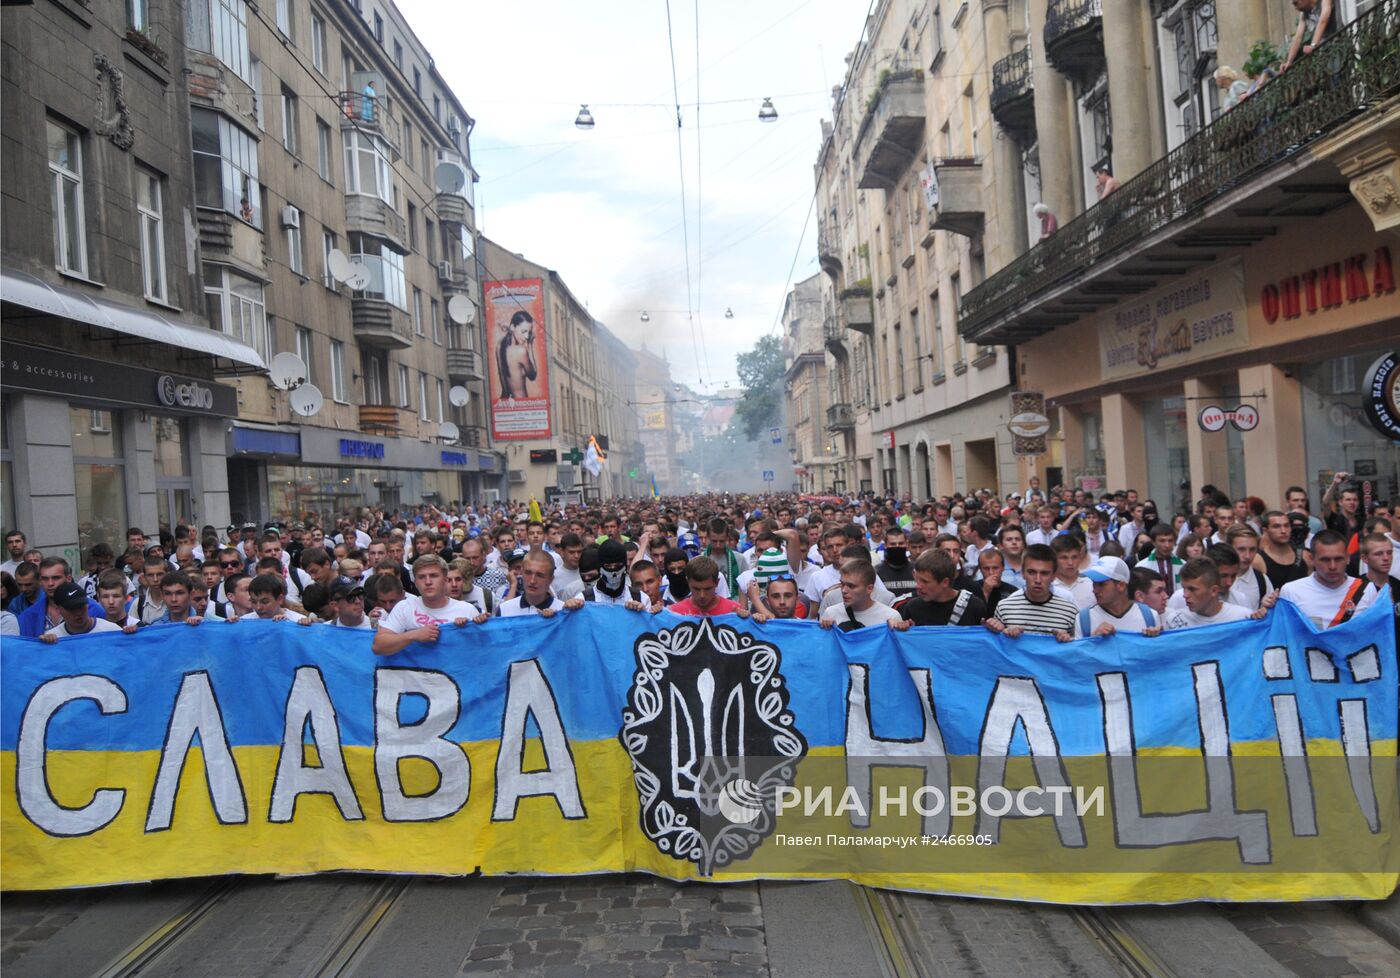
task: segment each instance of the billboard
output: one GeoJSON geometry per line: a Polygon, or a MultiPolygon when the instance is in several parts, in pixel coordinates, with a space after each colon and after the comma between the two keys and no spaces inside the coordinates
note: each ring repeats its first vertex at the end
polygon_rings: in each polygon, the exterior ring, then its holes
{"type": "Polygon", "coordinates": [[[484,282],[486,345],[486,358],[488,362],[489,393],[493,438],[507,440],[547,438],[551,435],[547,344],[546,339],[542,279],[535,278],[484,282]]]}

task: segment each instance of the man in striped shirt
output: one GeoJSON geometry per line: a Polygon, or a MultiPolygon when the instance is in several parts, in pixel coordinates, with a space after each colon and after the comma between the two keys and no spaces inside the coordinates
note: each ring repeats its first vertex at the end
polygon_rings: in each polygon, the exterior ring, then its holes
{"type": "Polygon", "coordinates": [[[1078,609],[1074,603],[1053,593],[1051,589],[1056,570],[1056,554],[1050,547],[1039,544],[1027,547],[1022,561],[1022,572],[1026,588],[1004,598],[998,603],[995,615],[984,622],[988,630],[1018,639],[1023,633],[1052,634],[1061,642],[1071,641],[1078,609]]]}

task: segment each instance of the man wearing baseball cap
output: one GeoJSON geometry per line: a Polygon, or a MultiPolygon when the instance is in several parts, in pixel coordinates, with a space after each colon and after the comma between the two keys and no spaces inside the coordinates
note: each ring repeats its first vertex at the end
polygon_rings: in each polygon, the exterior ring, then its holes
{"type": "Polygon", "coordinates": [[[1148,606],[1132,601],[1129,593],[1130,571],[1125,561],[1118,557],[1109,556],[1098,558],[1083,574],[1091,581],[1096,604],[1080,611],[1077,617],[1074,634],[1075,638],[1110,636],[1121,631],[1155,636],[1161,633],[1161,622],[1148,606]]]}
{"type": "Polygon", "coordinates": [[[121,631],[123,627],[102,617],[94,617],[89,610],[89,600],[83,588],[70,580],[59,585],[49,598],[58,609],[62,620],[39,637],[41,641],[52,645],[61,638],[100,632],[121,631]]]}
{"type": "Polygon", "coordinates": [[[342,581],[335,582],[330,588],[329,597],[332,613],[329,625],[337,627],[368,630],[373,628],[373,623],[365,613],[364,596],[364,587],[358,582],[342,581]]]}

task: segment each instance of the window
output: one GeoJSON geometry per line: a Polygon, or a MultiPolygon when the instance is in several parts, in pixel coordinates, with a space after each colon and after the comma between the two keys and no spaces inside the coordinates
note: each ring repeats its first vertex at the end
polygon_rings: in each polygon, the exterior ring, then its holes
{"type": "Polygon", "coordinates": [[[318,152],[317,159],[317,172],[325,180],[333,183],[332,164],[332,131],[328,124],[319,118],[316,119],[318,152]]]}
{"type": "Polygon", "coordinates": [[[975,98],[974,85],[970,82],[963,94],[964,100],[964,118],[969,131],[971,158],[976,159],[981,159],[977,114],[977,108],[975,98]]]}
{"type": "Polygon", "coordinates": [[[393,57],[395,65],[402,71],[403,69],[403,50],[402,45],[399,40],[395,39],[393,43],[393,57]]]}
{"type": "Polygon", "coordinates": [[[293,13],[292,0],[276,0],[275,7],[276,24],[281,33],[290,40],[293,36],[294,17],[293,13]]]}
{"type": "Polygon", "coordinates": [[[314,67],[324,75],[327,61],[326,38],[326,27],[324,19],[318,13],[311,13],[311,40],[312,56],[314,67]]]}
{"type": "Polygon", "coordinates": [[[439,423],[446,421],[444,399],[444,382],[440,379],[435,379],[436,406],[437,410],[436,417],[439,423]]]}
{"type": "Polygon", "coordinates": [[[261,92],[262,80],[262,61],[256,57],[251,57],[250,62],[250,85],[253,91],[252,98],[252,112],[254,120],[260,131],[266,131],[266,121],[261,92]]]}
{"type": "Polygon", "coordinates": [[[220,114],[209,110],[196,108],[191,111],[195,173],[196,203],[200,206],[221,209],[258,227],[262,227],[261,202],[258,184],[258,163],[256,142],[251,135],[220,114]]]}
{"type": "Polygon", "coordinates": [[[399,402],[398,407],[408,408],[411,407],[411,399],[409,387],[409,370],[406,365],[400,364],[397,367],[399,402]]]}
{"type": "MultiPolygon", "coordinates": [[[[960,312],[961,298],[960,273],[953,273],[949,280],[952,293],[953,310],[956,318],[960,312]]],[[[960,332],[955,329],[956,359],[960,365],[966,358],[966,349],[965,342],[960,332]]]]}
{"type": "Polygon", "coordinates": [[[330,371],[331,395],[333,400],[342,403],[346,402],[346,395],[344,373],[345,345],[341,340],[330,340],[330,371]]]}
{"type": "Polygon", "coordinates": [[[305,365],[306,369],[306,380],[310,383],[314,384],[316,380],[316,372],[314,364],[314,344],[312,331],[303,327],[295,327],[295,352],[305,365]]]}
{"type": "Polygon", "coordinates": [[[924,386],[923,349],[920,326],[920,319],[916,313],[911,312],[910,325],[913,353],[913,366],[916,392],[924,386]]]}
{"type": "Polygon", "coordinates": [[[418,375],[418,384],[419,416],[421,421],[427,421],[430,419],[429,412],[429,405],[427,391],[427,376],[425,372],[420,371],[418,375]]]}
{"type": "Polygon", "coordinates": [[[384,42],[384,22],[383,18],[378,12],[374,12],[373,17],[373,33],[376,41],[382,46],[384,42]]]}
{"type": "Polygon", "coordinates": [[[55,265],[59,270],[85,276],[87,272],[86,237],[81,135],[53,121],[47,122],[47,133],[55,255],[55,265]]]}
{"type": "Polygon", "coordinates": [[[271,348],[262,284],[222,266],[206,264],[204,268],[204,286],[208,317],[212,327],[250,346],[267,362],[271,359],[271,348]]]}
{"type": "Polygon", "coordinates": [[[296,95],[284,84],[281,88],[282,127],[281,137],[284,148],[293,155],[297,155],[299,147],[298,132],[298,101],[296,95]]]}
{"type": "Polygon", "coordinates": [[[436,250],[435,226],[433,222],[425,217],[424,223],[425,239],[425,245],[429,262],[434,265],[436,264],[436,250]]]}
{"type": "Polygon", "coordinates": [[[417,209],[413,202],[408,202],[406,221],[409,247],[411,251],[416,251],[418,246],[417,224],[418,226],[417,209]]]}
{"type": "Polygon", "coordinates": [[[337,289],[337,283],[330,271],[330,253],[338,248],[338,238],[335,232],[323,228],[323,272],[322,281],[326,288],[337,289]]]}
{"type": "Polygon", "coordinates": [[[934,375],[944,373],[944,343],[940,297],[939,293],[935,290],[930,297],[930,305],[932,324],[932,345],[931,356],[934,375]]]}
{"type": "Polygon", "coordinates": [[[439,301],[435,298],[430,298],[430,321],[432,325],[432,334],[433,342],[438,345],[442,345],[441,332],[441,321],[439,301]]]}
{"type": "Polygon", "coordinates": [[[127,26],[132,29],[143,33],[150,27],[148,4],[148,0],[126,0],[127,26]]]}
{"type": "Polygon", "coordinates": [[[418,67],[414,66],[412,71],[414,92],[421,97],[421,73],[418,67]]]}
{"type": "Polygon", "coordinates": [[[79,545],[85,553],[96,542],[115,544],[121,542],[117,536],[128,523],[125,503],[124,460],[121,417],[119,413],[72,405],[70,411],[77,523],[79,530],[79,545]]]}
{"type": "MultiPolygon", "coordinates": [[[[1164,93],[1168,101],[1166,106],[1169,147],[1175,147],[1206,125],[1219,113],[1219,90],[1212,77],[1216,64],[1217,34],[1214,4],[1211,0],[1180,0],[1174,4],[1161,6],[1170,7],[1158,23],[1164,93]]],[[[1341,16],[1334,6],[1333,18],[1341,16]]]]}
{"type": "Polygon", "coordinates": [[[254,80],[250,72],[250,59],[247,28],[247,11],[245,0],[194,0],[189,4],[187,28],[187,42],[191,48],[212,54],[244,81],[252,85],[254,80]]]}
{"type": "Polygon", "coordinates": [[[163,302],[168,301],[164,248],[162,188],[161,177],[138,166],[136,170],[136,195],[140,227],[141,253],[144,293],[147,298],[163,302]]]}
{"type": "Polygon", "coordinates": [[[895,359],[891,366],[896,375],[896,396],[903,398],[906,394],[905,378],[907,372],[904,368],[904,350],[902,328],[901,324],[896,323],[893,328],[894,338],[894,349],[895,359]]]}
{"type": "Polygon", "coordinates": [[[419,142],[421,163],[423,170],[423,177],[426,183],[432,184],[431,175],[432,162],[428,142],[426,138],[421,138],[419,142]]]}
{"type": "Polygon", "coordinates": [[[402,144],[405,163],[409,170],[415,169],[413,145],[413,129],[411,121],[406,118],[402,122],[402,144]]]}
{"type": "Polygon", "coordinates": [[[365,288],[354,294],[361,297],[382,299],[407,313],[409,306],[403,256],[392,249],[386,242],[366,234],[351,234],[350,244],[354,257],[364,265],[370,276],[370,281],[365,288]]]}
{"type": "Polygon", "coordinates": [[[286,232],[289,268],[297,275],[304,275],[305,271],[302,226],[305,220],[304,212],[288,204],[286,216],[295,218],[287,223],[286,232]]]}
{"type": "Polygon", "coordinates": [[[439,95],[435,93],[433,96],[433,112],[435,120],[440,122],[442,118],[441,109],[441,99],[439,95]]]}
{"type": "Polygon", "coordinates": [[[415,335],[424,336],[423,319],[423,294],[420,288],[414,287],[413,292],[412,318],[415,335]]]}
{"type": "Polygon", "coordinates": [[[345,132],[344,143],[346,192],[374,196],[392,205],[394,193],[387,146],[380,138],[361,131],[345,132]]]}

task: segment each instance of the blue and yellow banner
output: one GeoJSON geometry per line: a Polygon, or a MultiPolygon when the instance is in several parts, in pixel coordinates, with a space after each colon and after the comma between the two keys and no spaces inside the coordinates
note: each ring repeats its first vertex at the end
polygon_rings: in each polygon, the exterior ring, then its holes
{"type": "Polygon", "coordinates": [[[1127,635],[1062,644],[1045,637],[1002,638],[978,628],[823,630],[809,622],[686,619],[603,607],[443,629],[439,642],[383,658],[370,653],[371,633],[258,621],[162,627],[43,643],[6,638],[2,659],[0,833],[5,889],[42,889],[216,874],[353,870],[432,874],[570,874],[642,871],[676,879],[841,878],[910,890],[1069,903],[1384,898],[1400,877],[1395,629],[1388,603],[1322,633],[1283,602],[1267,619],[1150,637],[1127,635]]]}

